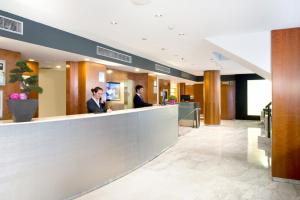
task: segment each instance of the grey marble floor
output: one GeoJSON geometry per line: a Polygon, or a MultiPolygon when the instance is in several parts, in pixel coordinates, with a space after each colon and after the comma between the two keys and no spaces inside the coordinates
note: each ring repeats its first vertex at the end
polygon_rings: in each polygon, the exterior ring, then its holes
{"type": "Polygon", "coordinates": [[[270,167],[270,145],[269,141],[259,137],[264,134],[259,126],[258,122],[244,121],[222,121],[222,126],[202,126],[198,129],[180,127],[180,133],[181,137],[176,145],[152,161],[128,175],[101,188],[79,198],[76,200],[188,200],[300,200],[300,186],[290,184],[274,182],[271,180],[270,167]]]}

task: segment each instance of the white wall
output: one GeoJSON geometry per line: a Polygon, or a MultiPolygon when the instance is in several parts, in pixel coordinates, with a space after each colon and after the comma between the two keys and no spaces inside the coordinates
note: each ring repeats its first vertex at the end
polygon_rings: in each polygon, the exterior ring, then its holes
{"type": "Polygon", "coordinates": [[[39,72],[39,85],[44,89],[43,93],[39,95],[39,117],[46,117],[53,116],[66,115],[66,71],[64,70],[48,69],[40,69],[39,72]]]}
{"type": "MultiPolygon", "coordinates": [[[[221,48],[237,56],[246,61],[246,63],[240,63],[245,67],[262,76],[265,78],[270,78],[271,72],[271,31],[260,32],[243,34],[235,35],[219,36],[211,37],[207,38],[208,41],[221,48]],[[248,66],[247,62],[253,64],[248,66]]],[[[235,58],[229,55],[230,59],[235,60],[235,58]]]]}

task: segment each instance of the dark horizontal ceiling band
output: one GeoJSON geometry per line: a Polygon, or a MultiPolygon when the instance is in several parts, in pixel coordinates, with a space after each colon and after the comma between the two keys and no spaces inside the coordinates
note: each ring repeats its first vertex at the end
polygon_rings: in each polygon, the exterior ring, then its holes
{"type": "Polygon", "coordinates": [[[126,65],[156,72],[162,73],[173,76],[185,79],[194,81],[198,81],[198,76],[167,66],[161,64],[145,58],[108,46],[104,44],[93,41],[68,32],[57,29],[22,17],[0,10],[0,15],[17,20],[23,22],[23,35],[9,32],[0,29],[0,36],[1,36],[42,46],[65,51],[99,59],[126,65]],[[96,47],[99,46],[115,51],[128,55],[132,57],[132,63],[128,63],[96,54],[96,47]],[[156,70],[155,67],[156,64],[170,68],[170,73],[165,73],[161,71],[156,70]]]}

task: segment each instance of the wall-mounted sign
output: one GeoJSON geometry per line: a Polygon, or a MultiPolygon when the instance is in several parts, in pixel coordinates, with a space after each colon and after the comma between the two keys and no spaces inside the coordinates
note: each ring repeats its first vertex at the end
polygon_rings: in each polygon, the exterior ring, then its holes
{"type": "Polygon", "coordinates": [[[5,61],[4,60],[0,60],[0,85],[5,85],[5,61]]]}
{"type": "Polygon", "coordinates": [[[105,73],[103,72],[99,72],[98,82],[103,83],[105,82],[105,73]]]}

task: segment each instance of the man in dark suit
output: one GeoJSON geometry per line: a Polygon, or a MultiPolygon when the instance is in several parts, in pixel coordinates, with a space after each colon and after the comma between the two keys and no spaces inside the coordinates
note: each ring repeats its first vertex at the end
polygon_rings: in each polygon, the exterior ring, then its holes
{"type": "Polygon", "coordinates": [[[136,93],[133,100],[134,106],[134,108],[138,108],[151,106],[153,105],[145,102],[144,101],[142,95],[144,91],[144,90],[143,86],[139,85],[137,85],[135,89],[136,91],[136,93]]]}

